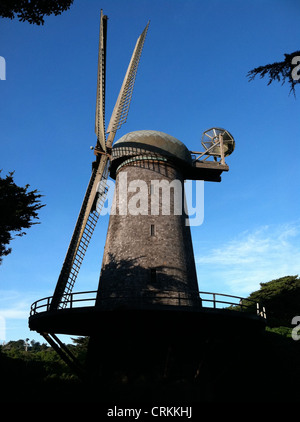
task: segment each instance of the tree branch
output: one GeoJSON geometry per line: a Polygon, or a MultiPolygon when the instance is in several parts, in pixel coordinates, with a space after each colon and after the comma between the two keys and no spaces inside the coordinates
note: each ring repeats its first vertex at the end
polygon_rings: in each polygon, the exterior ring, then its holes
{"type": "Polygon", "coordinates": [[[269,86],[274,80],[278,82],[282,81],[282,85],[287,81],[290,86],[290,90],[289,94],[292,92],[296,98],[295,86],[300,83],[300,76],[297,80],[293,76],[293,70],[296,66],[293,62],[293,57],[299,57],[299,63],[300,61],[300,51],[296,51],[290,54],[284,54],[285,58],[283,61],[265,65],[266,66],[260,66],[249,71],[247,75],[249,81],[253,81],[256,76],[260,74],[260,78],[264,78],[266,75],[269,78],[268,83],[269,86]]]}

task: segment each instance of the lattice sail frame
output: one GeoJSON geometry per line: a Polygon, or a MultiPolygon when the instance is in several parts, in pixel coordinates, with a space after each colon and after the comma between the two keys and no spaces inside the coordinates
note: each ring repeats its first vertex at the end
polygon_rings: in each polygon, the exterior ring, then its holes
{"type": "Polygon", "coordinates": [[[99,216],[107,195],[108,189],[106,185],[108,174],[108,158],[104,154],[101,158],[98,166],[93,168],[92,173],[84,198],[78,218],[75,227],[55,290],[51,304],[51,309],[63,308],[66,306],[75,283],[88,246],[98,220],[99,216]],[[101,190],[99,190],[99,183],[101,186],[101,190]]]}
{"type": "Polygon", "coordinates": [[[118,97],[106,132],[111,134],[107,141],[107,146],[111,148],[112,140],[113,140],[112,135],[114,133],[126,122],[136,77],[138,67],[147,32],[149,25],[149,21],[144,30],[138,39],[135,46],[122,86],[118,97]]]}
{"type": "Polygon", "coordinates": [[[103,11],[101,9],[100,22],[99,40],[98,63],[97,86],[96,104],[95,123],[95,132],[97,136],[97,146],[101,148],[103,152],[106,151],[105,123],[105,88],[106,66],[106,50],[107,28],[107,17],[103,15],[103,11]]]}

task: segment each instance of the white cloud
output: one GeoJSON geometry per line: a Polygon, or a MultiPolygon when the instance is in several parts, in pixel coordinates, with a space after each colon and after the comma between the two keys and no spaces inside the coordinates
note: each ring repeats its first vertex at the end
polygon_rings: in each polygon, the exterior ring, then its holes
{"type": "Polygon", "coordinates": [[[25,292],[10,289],[6,290],[2,289],[0,292],[0,341],[8,341],[13,339],[15,340],[28,337],[32,338],[34,335],[40,342],[39,335],[32,334],[28,327],[28,321],[31,304],[36,300],[38,296],[36,292],[25,292]]]}
{"type": "Polygon", "coordinates": [[[263,226],[252,232],[247,231],[242,233],[235,239],[196,258],[199,279],[206,280],[205,286],[211,284],[216,286],[216,280],[219,287],[221,284],[228,294],[247,295],[253,291],[259,289],[259,283],[269,281],[287,275],[293,275],[300,274],[300,244],[299,240],[300,226],[297,222],[293,224],[263,226]]]}
{"type": "Polygon", "coordinates": [[[30,311],[30,307],[33,302],[37,299],[37,294],[33,292],[31,293],[29,292],[25,293],[20,291],[10,290],[0,290],[0,315],[6,319],[28,319],[30,311]]]}
{"type": "Polygon", "coordinates": [[[0,309],[0,314],[3,318],[8,319],[19,319],[28,318],[30,308],[30,304],[28,300],[20,293],[12,291],[7,291],[1,290],[0,309]]]}

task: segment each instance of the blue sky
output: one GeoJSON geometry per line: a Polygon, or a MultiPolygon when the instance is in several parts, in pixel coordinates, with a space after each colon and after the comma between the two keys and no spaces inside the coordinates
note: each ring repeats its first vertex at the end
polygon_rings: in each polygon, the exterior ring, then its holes
{"type": "MultiPolygon", "coordinates": [[[[191,228],[200,290],[220,292],[245,296],[259,288],[259,284],[281,276],[300,274],[299,131],[300,100],[290,95],[288,86],[275,83],[268,86],[264,79],[249,83],[245,75],[252,68],[283,59],[283,54],[299,50],[299,28],[300,4],[297,0],[212,1],[188,0],[75,0],[71,9],[60,16],[46,18],[45,25],[40,27],[2,19],[0,26],[0,55],[6,59],[6,81],[0,81],[1,101],[0,123],[1,127],[0,152],[2,175],[15,169],[15,181],[20,185],[29,184],[44,195],[43,201],[48,205],[40,211],[40,224],[31,228],[26,236],[12,240],[12,255],[5,257],[0,268],[0,316],[6,327],[6,340],[25,338],[41,340],[39,335],[28,330],[27,321],[30,303],[53,293],[88,181],[94,156],[89,147],[95,144],[94,126],[99,18],[101,7],[108,16],[108,37],[106,118],[108,122],[137,37],[150,19],[150,25],[137,77],[131,106],[127,122],[118,133],[117,138],[132,130],[151,129],[163,131],[181,140],[191,150],[199,150],[202,132],[213,126],[225,127],[236,139],[236,150],[227,160],[230,171],[224,174],[221,183],[206,182],[204,190],[204,221],[201,226],[191,228]]],[[[108,221],[108,217],[101,217],[95,232],[78,280],[76,290],[93,290],[97,288],[108,221]]]]}

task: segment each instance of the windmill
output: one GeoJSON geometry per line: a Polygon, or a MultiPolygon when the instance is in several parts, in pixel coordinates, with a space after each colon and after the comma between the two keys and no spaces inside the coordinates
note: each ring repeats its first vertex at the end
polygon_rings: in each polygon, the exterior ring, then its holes
{"type": "MultiPolygon", "coordinates": [[[[53,296],[37,301],[32,305],[29,326],[43,335],[46,339],[71,366],[79,368],[73,355],[55,334],[90,335],[90,354],[93,362],[101,360],[105,362],[118,348],[115,339],[124,345],[129,337],[133,340],[143,337],[147,345],[142,354],[152,347],[147,339],[157,337],[167,348],[179,332],[186,337],[188,329],[195,326],[194,319],[195,313],[202,318],[204,306],[199,294],[190,227],[185,221],[184,192],[184,180],[200,180],[220,182],[222,172],[229,170],[224,158],[234,150],[235,142],[231,134],[223,128],[212,128],[204,132],[201,143],[204,149],[200,152],[189,151],[185,145],[173,136],[155,130],[142,130],[129,133],[114,141],[118,129],[126,122],[138,67],[149,24],[145,28],[138,38],[107,129],[105,129],[105,93],[107,18],[101,10],[99,44],[95,129],[97,140],[94,152],[96,158],[92,165],[92,172],[75,227],[56,286],[53,296]],[[73,292],[74,285],[101,211],[106,199],[108,174],[116,180],[115,193],[115,206],[118,212],[110,217],[98,290],[94,292],[73,292]],[[145,188],[148,193],[143,210],[141,206],[143,198],[134,201],[127,196],[125,202],[126,210],[120,193],[129,191],[129,185],[135,186],[138,180],[140,192],[145,188]],[[158,186],[156,193],[167,184],[171,188],[167,196],[173,207],[167,212],[161,196],[153,196],[157,199],[152,201],[153,193],[158,186]],[[134,212],[128,214],[130,200],[135,205],[134,212]],[[99,347],[106,356],[99,359],[99,347]],[[104,353],[103,344],[112,345],[104,353]],[[176,197],[176,185],[179,189],[176,197]]],[[[216,307],[216,296],[209,300],[216,307]]],[[[135,350],[140,349],[135,342],[135,350]]]]}

